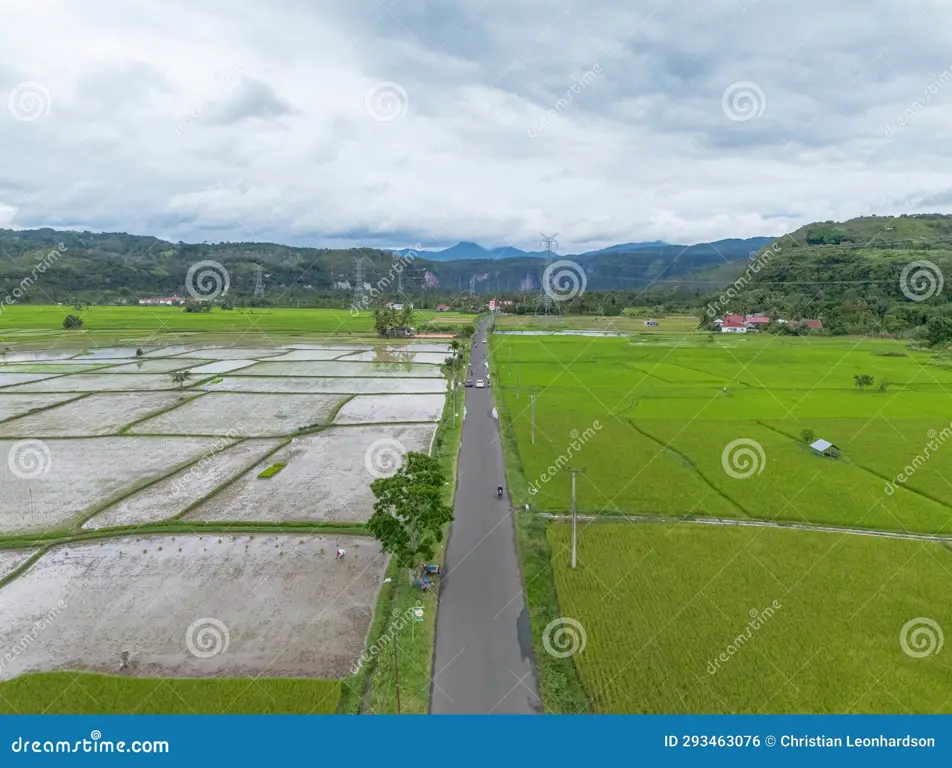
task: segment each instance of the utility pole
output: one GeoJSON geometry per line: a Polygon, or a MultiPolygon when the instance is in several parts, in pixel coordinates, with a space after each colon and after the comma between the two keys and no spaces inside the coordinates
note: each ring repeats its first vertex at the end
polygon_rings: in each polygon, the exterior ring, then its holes
{"type": "Polygon", "coordinates": [[[401,714],[400,695],[400,689],[398,665],[399,641],[399,635],[395,633],[394,640],[394,673],[396,697],[396,710],[398,715],[401,714]]]}
{"type": "Polygon", "coordinates": [[[507,375],[511,375],[511,346],[509,346],[508,349],[508,364],[507,375]]]}
{"type": "Polygon", "coordinates": [[[533,446],[535,443],[535,405],[537,390],[534,388],[530,390],[531,404],[531,442],[533,446]]]}
{"type": "Polygon", "coordinates": [[[576,493],[576,473],[584,473],[584,469],[568,467],[568,471],[572,474],[572,494],[571,511],[572,521],[571,525],[572,537],[572,558],[571,565],[572,569],[576,569],[577,557],[577,516],[576,493]]]}

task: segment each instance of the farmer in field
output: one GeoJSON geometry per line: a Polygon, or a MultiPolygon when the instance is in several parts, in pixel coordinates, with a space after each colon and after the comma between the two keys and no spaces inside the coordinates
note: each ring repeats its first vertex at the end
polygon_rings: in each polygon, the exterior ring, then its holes
{"type": "Polygon", "coordinates": [[[343,549],[344,548],[338,547],[336,553],[335,559],[341,559],[343,558],[345,554],[345,550],[343,549]]]}

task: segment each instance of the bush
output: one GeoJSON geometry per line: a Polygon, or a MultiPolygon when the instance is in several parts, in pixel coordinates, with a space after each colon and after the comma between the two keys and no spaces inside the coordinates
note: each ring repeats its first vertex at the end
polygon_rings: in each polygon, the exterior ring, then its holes
{"type": "Polygon", "coordinates": [[[801,432],[801,436],[804,442],[810,444],[814,442],[815,438],[815,434],[813,430],[809,429],[805,429],[801,432]]]}
{"type": "Polygon", "coordinates": [[[63,323],[64,330],[83,328],[84,321],[78,316],[70,314],[65,317],[63,323]]]}

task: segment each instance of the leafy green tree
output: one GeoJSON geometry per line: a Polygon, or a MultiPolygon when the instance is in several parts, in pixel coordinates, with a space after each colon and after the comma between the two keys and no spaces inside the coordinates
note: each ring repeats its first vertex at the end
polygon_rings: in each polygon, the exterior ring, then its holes
{"type": "Polygon", "coordinates": [[[399,312],[397,325],[401,325],[409,327],[413,325],[414,315],[414,310],[411,304],[408,302],[404,304],[403,309],[399,312]]]}
{"type": "Polygon", "coordinates": [[[136,349],[136,357],[142,357],[144,353],[141,347],[136,349]]]}
{"type": "Polygon", "coordinates": [[[880,382],[878,387],[879,391],[885,393],[888,389],[892,382],[884,378],[880,382]]]}
{"type": "Polygon", "coordinates": [[[945,316],[933,316],[929,320],[926,326],[926,337],[929,343],[934,346],[947,343],[952,339],[952,318],[945,316]]]}
{"type": "Polygon", "coordinates": [[[191,377],[189,370],[185,370],[171,373],[172,382],[180,388],[181,390],[191,377]]]}
{"type": "Polygon", "coordinates": [[[368,529],[380,542],[383,549],[394,557],[401,566],[412,569],[434,557],[435,547],[443,538],[443,527],[453,519],[452,508],[444,502],[445,476],[436,458],[417,452],[408,452],[401,467],[393,476],[375,480],[370,486],[375,498],[374,511],[367,524],[368,529]]]}
{"type": "Polygon", "coordinates": [[[862,391],[868,386],[872,386],[874,382],[873,376],[866,374],[856,374],[854,377],[854,385],[862,391]]]}
{"type": "Polygon", "coordinates": [[[811,429],[805,429],[801,431],[801,436],[804,442],[810,444],[815,441],[815,432],[811,429]]]}
{"type": "Polygon", "coordinates": [[[69,330],[82,328],[85,322],[79,316],[70,314],[65,317],[63,323],[63,328],[69,330]]]}

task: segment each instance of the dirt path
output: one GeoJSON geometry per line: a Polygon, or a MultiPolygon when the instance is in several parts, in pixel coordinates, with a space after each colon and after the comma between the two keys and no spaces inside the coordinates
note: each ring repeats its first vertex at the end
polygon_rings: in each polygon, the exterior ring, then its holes
{"type": "MultiPolygon", "coordinates": [[[[580,515],[576,519],[588,522],[637,522],[675,524],[681,523],[694,524],[802,530],[908,540],[933,541],[941,543],[952,543],[952,535],[937,535],[844,528],[814,524],[807,524],[741,519],[715,518],[693,518],[689,519],[656,515],[580,515]]],[[[571,515],[540,513],[541,517],[561,521],[571,521],[571,515]]]]}

